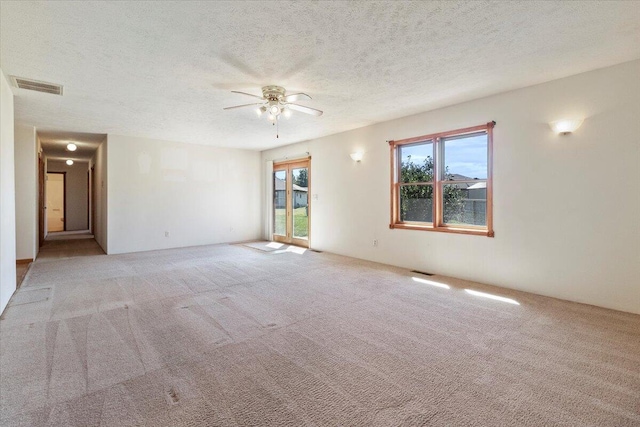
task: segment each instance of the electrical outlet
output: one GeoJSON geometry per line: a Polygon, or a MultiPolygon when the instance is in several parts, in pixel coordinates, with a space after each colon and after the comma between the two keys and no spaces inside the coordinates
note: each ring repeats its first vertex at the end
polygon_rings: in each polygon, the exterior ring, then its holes
{"type": "Polygon", "coordinates": [[[169,232],[167,231],[165,231],[164,235],[165,233],[165,237],[169,237],[169,232]]]}
{"type": "Polygon", "coordinates": [[[376,247],[378,246],[378,241],[379,240],[375,239],[373,241],[373,246],[376,247]]]}

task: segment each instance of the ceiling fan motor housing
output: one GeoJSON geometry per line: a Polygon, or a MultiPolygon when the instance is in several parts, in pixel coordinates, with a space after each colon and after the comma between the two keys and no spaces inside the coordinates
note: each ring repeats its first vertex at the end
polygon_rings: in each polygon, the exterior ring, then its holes
{"type": "Polygon", "coordinates": [[[262,89],[263,97],[270,101],[280,101],[285,95],[285,88],[279,86],[273,85],[263,86],[262,89]]]}

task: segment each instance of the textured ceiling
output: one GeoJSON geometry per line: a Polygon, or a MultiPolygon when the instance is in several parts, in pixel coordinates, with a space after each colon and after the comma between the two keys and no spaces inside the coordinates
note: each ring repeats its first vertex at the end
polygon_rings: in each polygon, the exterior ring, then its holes
{"type": "Polygon", "coordinates": [[[105,139],[106,135],[102,134],[77,133],[73,132],[46,131],[39,131],[38,134],[43,152],[49,159],[71,159],[75,161],[88,161],[93,157],[100,143],[105,139]],[[76,151],[72,152],[68,152],[66,148],[69,143],[74,143],[77,147],[76,151]]]}
{"type": "Polygon", "coordinates": [[[87,2],[1,2],[0,65],[5,73],[65,85],[63,97],[15,89],[16,120],[42,129],[130,135],[222,146],[262,149],[313,138],[640,58],[640,2],[480,2],[363,2],[87,2]],[[222,111],[223,107],[252,101],[229,91],[233,89],[259,94],[261,85],[279,84],[291,91],[306,91],[314,99],[303,103],[326,113],[319,118],[297,113],[280,125],[280,139],[275,139],[275,130],[264,118],[258,119],[253,109],[222,111]]]}

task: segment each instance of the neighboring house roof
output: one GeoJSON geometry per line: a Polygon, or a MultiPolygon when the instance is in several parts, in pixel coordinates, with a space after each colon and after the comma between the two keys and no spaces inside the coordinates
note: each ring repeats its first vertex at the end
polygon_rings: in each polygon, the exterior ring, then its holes
{"type": "Polygon", "coordinates": [[[467,189],[486,189],[486,182],[478,182],[478,183],[472,185],[467,189]]]}
{"type": "MultiPolygon", "coordinates": [[[[275,190],[278,191],[282,191],[286,190],[286,181],[278,178],[275,178],[275,190]]],[[[308,188],[299,186],[297,184],[293,184],[293,190],[295,191],[308,192],[308,188]]]]}
{"type": "Polygon", "coordinates": [[[469,177],[459,174],[454,174],[447,174],[447,180],[462,181],[470,181],[475,179],[473,178],[469,177]]]}
{"type": "Polygon", "coordinates": [[[480,182],[472,184],[468,183],[454,183],[448,181],[474,181],[478,178],[473,178],[469,177],[459,174],[447,174],[447,178],[444,182],[445,184],[454,185],[460,189],[473,189],[486,188],[486,182],[480,182]]]}

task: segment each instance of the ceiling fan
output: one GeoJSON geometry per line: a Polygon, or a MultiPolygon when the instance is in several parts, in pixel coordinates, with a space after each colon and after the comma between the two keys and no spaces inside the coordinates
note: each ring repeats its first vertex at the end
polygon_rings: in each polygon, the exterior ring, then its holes
{"type": "Polygon", "coordinates": [[[281,115],[287,118],[291,116],[291,110],[293,110],[316,116],[321,116],[323,111],[294,103],[292,101],[308,99],[312,99],[308,94],[302,93],[295,93],[287,95],[285,88],[274,85],[262,86],[262,96],[254,95],[249,93],[238,91],[231,91],[233,92],[262,100],[258,102],[223,108],[226,110],[249,107],[256,107],[256,111],[259,117],[268,112],[268,119],[275,124],[281,115]]]}

